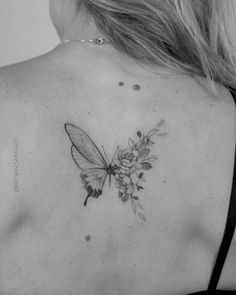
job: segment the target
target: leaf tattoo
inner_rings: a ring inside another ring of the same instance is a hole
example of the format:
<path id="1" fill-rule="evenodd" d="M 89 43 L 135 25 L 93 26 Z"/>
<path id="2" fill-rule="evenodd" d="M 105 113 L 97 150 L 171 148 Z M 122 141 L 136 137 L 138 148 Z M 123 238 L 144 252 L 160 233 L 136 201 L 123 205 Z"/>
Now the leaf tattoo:
<path id="1" fill-rule="evenodd" d="M 143 213 L 144 209 L 140 203 L 139 197 L 135 194 L 141 192 L 144 188 L 141 184 L 145 182 L 144 173 L 152 168 L 152 163 L 158 159 L 155 155 L 150 155 L 151 151 L 151 147 L 156 143 L 150 139 L 155 135 L 163 136 L 167 134 L 166 132 L 160 132 L 160 128 L 165 124 L 164 120 L 162 120 L 158 123 L 156 128 L 152 129 L 145 135 L 140 131 L 137 132 L 138 139 L 136 141 L 131 138 L 128 139 L 128 148 L 122 150 L 118 147 L 111 162 L 108 160 L 104 149 L 103 148 L 104 155 L 89 136 L 89 135 L 76 125 L 67 122 L 64 126 L 67 133 L 72 144 L 71 149 L 71 154 L 74 161 L 77 166 L 81 171 L 80 175 L 84 188 L 87 192 L 87 196 L 84 202 L 85 207 L 90 196 L 91 197 L 97 198 L 102 195 L 103 189 L 107 176 L 109 177 L 109 184 L 111 184 L 111 177 L 115 177 L 115 184 L 118 190 L 118 196 L 122 201 L 124 203 L 130 201 L 133 212 L 141 219 L 145 221 L 145 217 Z"/>

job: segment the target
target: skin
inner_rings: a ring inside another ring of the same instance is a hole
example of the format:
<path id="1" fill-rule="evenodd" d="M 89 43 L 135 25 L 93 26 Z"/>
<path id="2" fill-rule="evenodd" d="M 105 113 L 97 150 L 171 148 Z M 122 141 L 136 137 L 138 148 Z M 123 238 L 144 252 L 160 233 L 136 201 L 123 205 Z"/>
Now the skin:
<path id="1" fill-rule="evenodd" d="M 91 295 L 146 294 L 182 294 L 206 289 L 212 266 L 224 229 L 230 195 L 233 170 L 235 135 L 235 108 L 232 97 L 223 86 L 217 84 L 218 96 L 206 91 L 206 81 L 177 73 L 164 68 L 156 68 L 157 76 L 153 74 L 150 68 L 144 68 L 115 50 L 111 45 L 97 46 L 79 43 L 61 44 L 47 54 L 28 61 L 0 69 L 0 129 L 1 143 L 0 156 L 1 160 L 0 173 L 0 294 L 46 295 L 77 294 Z M 151 170 L 146 173 L 145 189 L 140 194 L 147 221 L 143 222 L 133 214 L 129 203 L 124 204 L 118 199 L 114 179 L 110 188 L 107 181 L 102 195 L 97 199 L 90 199 L 87 206 L 82 206 L 86 196 L 79 177 L 80 172 L 71 158 L 69 141 L 64 129 L 64 123 L 73 123 L 83 128 L 100 148 L 103 144 L 110 160 L 118 145 L 126 149 L 129 136 L 134 138 L 137 131 L 147 132 L 163 118 L 167 121 L 164 128 L 168 135 L 164 137 L 156 137 L 152 152 L 158 159 Z M 51 16 L 61 39 L 87 39 L 99 36 L 93 23 L 85 24 L 83 15 L 75 9 L 75 1 L 53 0 L 50 4 Z M 236 266 L 235 259 L 236 243 L 234 239 L 219 286 L 225 289 L 236 288 L 235 279 Z M 18 191 L 13 185 L 14 169 L 18 169 Z M 136 84 L 141 86 L 138 91 L 132 88 Z M 119 87 L 119 81 L 125 84 Z"/>

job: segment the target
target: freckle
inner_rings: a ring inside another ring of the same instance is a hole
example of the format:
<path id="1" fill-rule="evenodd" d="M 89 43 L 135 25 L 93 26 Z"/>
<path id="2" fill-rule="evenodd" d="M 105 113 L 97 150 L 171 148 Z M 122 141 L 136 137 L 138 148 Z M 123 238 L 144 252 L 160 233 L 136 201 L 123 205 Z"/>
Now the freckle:
<path id="1" fill-rule="evenodd" d="M 133 86 L 133 90 L 138 91 L 141 89 L 140 85 L 136 84 Z"/>
<path id="2" fill-rule="evenodd" d="M 167 181 L 163 180 L 163 183 L 166 184 L 166 182 Z"/>
<path id="3" fill-rule="evenodd" d="M 91 236 L 90 235 L 86 235 L 85 238 L 87 242 L 91 240 Z"/>
<path id="4" fill-rule="evenodd" d="M 119 82 L 118 86 L 119 85 L 120 86 L 124 86 L 124 82 Z"/>

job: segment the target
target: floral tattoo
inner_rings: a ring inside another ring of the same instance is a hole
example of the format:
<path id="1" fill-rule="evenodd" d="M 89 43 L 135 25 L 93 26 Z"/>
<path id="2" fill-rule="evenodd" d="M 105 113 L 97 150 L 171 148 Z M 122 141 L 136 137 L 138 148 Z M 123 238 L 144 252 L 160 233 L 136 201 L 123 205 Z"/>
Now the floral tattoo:
<path id="1" fill-rule="evenodd" d="M 158 159 L 155 155 L 151 155 L 151 148 L 155 143 L 153 140 L 153 135 L 164 136 L 168 133 L 164 132 L 161 132 L 160 129 L 164 124 L 164 120 L 161 120 L 157 125 L 157 127 L 150 130 L 146 135 L 139 131 L 137 133 L 137 141 L 129 138 L 128 143 L 129 148 L 123 149 L 118 148 L 111 162 L 110 163 L 103 148 L 104 156 L 102 153 L 92 140 L 82 129 L 75 125 L 69 123 L 65 125 L 65 129 L 69 137 L 72 144 L 71 149 L 71 154 L 75 163 L 81 171 L 80 175 L 84 188 L 87 192 L 87 196 L 84 202 L 84 206 L 86 206 L 89 197 L 98 198 L 102 193 L 106 178 L 109 177 L 109 185 L 111 182 L 111 176 L 114 176 L 115 180 L 115 184 L 118 190 L 118 196 L 122 201 L 124 203 L 130 201 L 134 213 L 143 220 L 145 220 L 144 209 L 140 202 L 140 198 L 137 194 L 144 189 L 143 184 L 145 181 L 144 175 L 146 171 L 150 170 L 154 161 Z"/>

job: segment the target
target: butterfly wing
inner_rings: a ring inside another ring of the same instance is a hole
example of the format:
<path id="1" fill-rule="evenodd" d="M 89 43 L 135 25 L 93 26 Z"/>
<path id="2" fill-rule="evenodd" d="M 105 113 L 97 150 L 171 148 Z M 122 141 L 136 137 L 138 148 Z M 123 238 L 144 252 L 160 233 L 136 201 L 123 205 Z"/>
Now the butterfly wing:
<path id="1" fill-rule="evenodd" d="M 72 143 L 72 144 L 76 149 L 88 162 L 97 166 L 97 167 L 104 168 L 108 169 L 108 164 L 103 156 L 95 144 L 92 140 L 82 129 L 75 125 L 71 124 L 65 124 L 65 129 Z"/>
<path id="2" fill-rule="evenodd" d="M 101 153 L 95 144 L 87 134 L 81 129 L 79 127 L 72 124 L 65 124 L 65 129 L 72 143 L 71 152 L 73 160 L 81 171 L 80 177 L 86 190 L 88 194 L 84 204 L 85 206 L 87 203 L 89 196 L 97 198 L 102 194 L 103 187 L 108 173 L 108 165 L 106 161 Z"/>
<path id="3" fill-rule="evenodd" d="M 89 162 L 79 153 L 75 147 L 76 146 L 72 146 L 71 149 L 72 158 L 73 158 L 77 166 L 82 170 L 80 176 L 83 184 L 88 194 L 84 203 L 85 207 L 86 206 L 88 198 L 91 197 L 98 198 L 102 193 L 104 184 L 108 173 L 106 169 L 98 167 L 94 164 Z"/>

